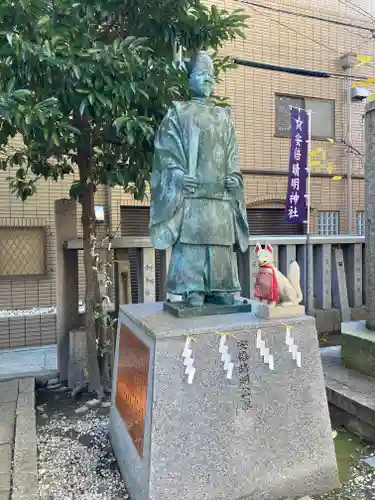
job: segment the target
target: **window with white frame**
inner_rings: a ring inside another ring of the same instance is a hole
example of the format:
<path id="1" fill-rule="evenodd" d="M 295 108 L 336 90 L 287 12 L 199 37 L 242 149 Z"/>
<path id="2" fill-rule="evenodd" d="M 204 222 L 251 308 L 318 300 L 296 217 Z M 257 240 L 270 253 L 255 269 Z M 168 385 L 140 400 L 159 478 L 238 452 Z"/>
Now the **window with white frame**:
<path id="1" fill-rule="evenodd" d="M 329 236 L 339 234 L 339 211 L 319 211 L 317 215 L 317 234 L 325 236 Z"/>
<path id="2" fill-rule="evenodd" d="M 312 139 L 324 139 L 335 136 L 335 101 L 330 99 L 313 98 L 280 94 L 276 94 L 275 99 L 276 108 L 275 113 L 276 117 L 275 124 L 275 132 L 277 136 L 284 137 L 289 137 L 291 128 L 290 115 L 290 106 L 303 108 L 312 111 L 311 127 Z"/>
<path id="3" fill-rule="evenodd" d="M 360 211 L 356 212 L 356 234 L 359 235 L 364 235 L 365 233 L 365 215 L 364 211 Z"/>

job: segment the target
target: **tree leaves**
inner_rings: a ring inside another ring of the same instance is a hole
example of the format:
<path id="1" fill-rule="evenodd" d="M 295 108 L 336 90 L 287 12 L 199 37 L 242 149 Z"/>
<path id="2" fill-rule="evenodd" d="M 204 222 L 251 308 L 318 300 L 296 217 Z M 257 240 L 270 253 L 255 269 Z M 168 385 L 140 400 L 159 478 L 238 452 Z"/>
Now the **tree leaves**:
<path id="1" fill-rule="evenodd" d="M 13 93 L 12 94 L 14 98 L 19 100 L 24 101 L 28 98 L 32 96 L 32 92 L 30 90 L 26 89 L 20 89 L 13 91 Z"/>
<path id="2" fill-rule="evenodd" d="M 7 144 L 10 137 L 21 134 L 24 145 L 18 152 L 22 155 L 22 163 L 10 149 L 0 169 L 6 164 L 15 170 L 11 187 L 23 200 L 35 192 L 36 181 L 40 179 L 58 180 L 71 171 L 82 136 L 79 119 L 85 118 L 85 135 L 92 147 L 89 155 L 95 184 L 120 185 L 127 189 L 137 198 L 144 196 L 152 161 L 154 133 L 172 101 L 186 99 L 188 92 L 186 73 L 173 65 L 173 45 L 178 39 L 186 51 L 186 55 L 201 48 L 217 49 L 227 41 L 242 35 L 246 16 L 240 11 L 228 12 L 215 6 L 208 8 L 199 0 L 146 0 L 140 3 L 113 0 L 71 3 L 67 0 L 28 0 L 23 1 L 3 0 L 0 4 L 1 31 L 0 36 L 0 146 Z M 215 67 L 218 78 L 221 72 L 233 67 L 232 60 L 215 56 Z M 72 184 L 71 196 L 79 197 L 79 180 Z"/>
<path id="3" fill-rule="evenodd" d="M 43 16 L 38 20 L 37 25 L 39 27 L 46 25 L 48 22 L 49 24 L 51 20 L 49 16 L 48 15 L 44 15 L 46 16 Z"/>

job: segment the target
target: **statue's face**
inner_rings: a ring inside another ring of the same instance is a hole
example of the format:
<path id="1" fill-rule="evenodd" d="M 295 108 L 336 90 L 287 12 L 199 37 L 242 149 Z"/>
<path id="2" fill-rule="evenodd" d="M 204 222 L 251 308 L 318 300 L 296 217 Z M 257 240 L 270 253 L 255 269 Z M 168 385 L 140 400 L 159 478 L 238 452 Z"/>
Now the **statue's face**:
<path id="1" fill-rule="evenodd" d="M 198 55 L 196 62 L 195 67 L 191 73 L 189 79 L 189 83 L 192 94 L 197 97 L 209 97 L 212 93 L 215 81 L 214 69 L 211 58 L 207 54 Z"/>

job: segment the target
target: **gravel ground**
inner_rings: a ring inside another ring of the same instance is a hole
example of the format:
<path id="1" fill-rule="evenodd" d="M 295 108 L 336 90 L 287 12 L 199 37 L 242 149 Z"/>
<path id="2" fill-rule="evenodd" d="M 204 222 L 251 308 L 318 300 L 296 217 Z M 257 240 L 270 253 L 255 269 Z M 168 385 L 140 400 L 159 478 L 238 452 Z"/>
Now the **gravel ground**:
<path id="1" fill-rule="evenodd" d="M 318 500 L 370 500 L 375 499 L 375 471 L 362 462 L 358 462 L 352 466 L 350 473 L 351 473 L 351 477 L 342 487 L 340 491 L 333 492 L 315 499 Z"/>
<path id="2" fill-rule="evenodd" d="M 24 309 L 0 309 L 0 316 L 1 318 L 5 317 L 26 316 L 40 315 L 49 314 L 56 314 L 56 307 L 53 306 L 49 307 L 38 308 Z M 78 308 L 80 313 L 84 313 L 85 307 L 83 303 L 80 303 Z"/>
<path id="3" fill-rule="evenodd" d="M 366 443 L 342 429 L 338 429 L 339 436 L 335 441 L 336 453 L 340 474 L 340 478 L 342 485 L 341 489 L 315 499 L 316 500 L 370 500 L 375 499 L 375 469 L 370 466 L 362 459 L 375 456 L 375 450 L 374 446 Z"/>
<path id="4" fill-rule="evenodd" d="M 57 385 L 51 388 L 37 390 L 37 428 L 39 483 L 40 495 L 41 500 L 117 500 L 129 498 L 120 476 L 110 443 L 108 431 L 109 417 L 109 401 L 105 401 L 104 404 L 81 413 L 76 413 L 77 409 L 82 408 L 89 399 L 85 397 L 78 402 L 73 402 L 69 392 Z"/>
<path id="5" fill-rule="evenodd" d="M 120 476 L 110 443 L 108 431 L 109 417 L 109 399 L 100 405 L 90 409 L 90 399 L 86 396 L 77 402 L 73 402 L 69 391 L 57 384 L 50 387 L 37 389 L 37 427 L 40 500 L 121 500 L 129 498 Z M 341 448 L 337 449 L 341 474 L 345 468 L 342 489 L 320 497 L 314 497 L 314 500 L 375 500 L 375 470 L 362 461 L 363 457 L 375 456 L 375 447 L 366 445 L 361 448 L 355 442 L 343 451 L 340 430 Z M 353 439 L 344 437 L 348 443 Z"/>

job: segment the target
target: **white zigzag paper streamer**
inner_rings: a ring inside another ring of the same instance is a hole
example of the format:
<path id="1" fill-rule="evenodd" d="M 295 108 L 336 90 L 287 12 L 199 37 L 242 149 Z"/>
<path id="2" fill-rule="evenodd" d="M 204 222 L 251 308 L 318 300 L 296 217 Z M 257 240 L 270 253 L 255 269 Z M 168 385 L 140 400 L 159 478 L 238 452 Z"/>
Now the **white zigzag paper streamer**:
<path id="1" fill-rule="evenodd" d="M 184 359 L 183 364 L 186 368 L 185 369 L 185 374 L 188 375 L 188 384 L 192 384 L 195 375 L 196 369 L 194 366 L 194 360 L 192 354 L 192 350 L 190 347 L 191 342 L 191 338 L 187 337 L 182 355 Z"/>
<path id="2" fill-rule="evenodd" d="M 299 352 L 298 347 L 295 343 L 294 340 L 291 336 L 291 329 L 288 325 L 286 328 L 286 337 L 285 342 L 288 347 L 289 345 L 289 351 L 292 355 L 292 359 L 296 361 L 297 367 L 301 368 L 302 362 L 302 355 L 300 351 Z"/>
<path id="3" fill-rule="evenodd" d="M 235 364 L 231 362 L 231 357 L 229 353 L 229 349 L 227 345 L 226 346 L 227 334 L 226 336 L 225 334 L 221 336 L 220 341 L 219 348 L 219 352 L 221 355 L 221 360 L 224 364 L 224 370 L 226 373 L 227 379 L 231 379 L 233 374 L 234 365 Z"/>
<path id="4" fill-rule="evenodd" d="M 259 351 L 264 363 L 269 365 L 268 366 L 271 371 L 274 371 L 274 357 L 270 352 L 269 348 L 267 347 L 266 346 L 266 342 L 262 338 L 262 333 L 260 329 L 257 330 L 256 343 L 256 347 Z"/>

